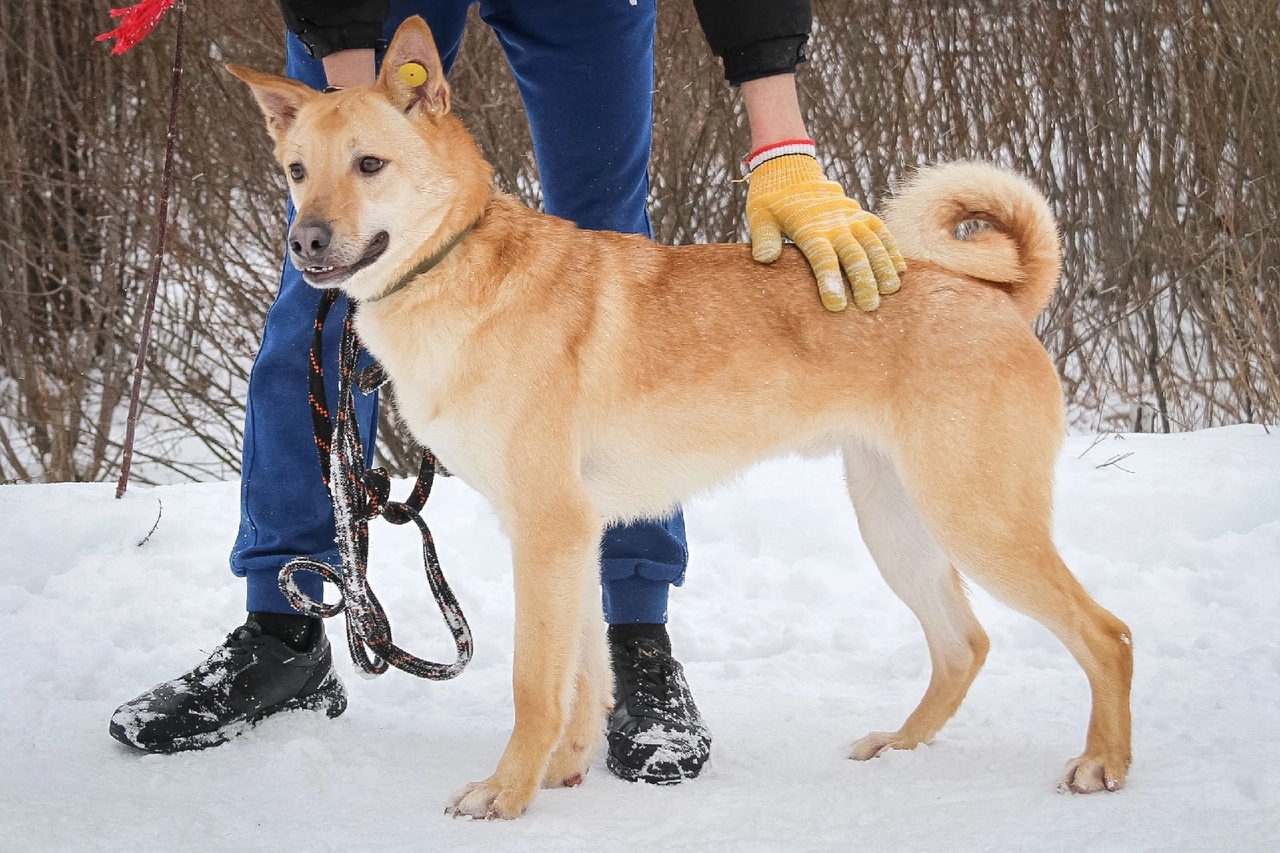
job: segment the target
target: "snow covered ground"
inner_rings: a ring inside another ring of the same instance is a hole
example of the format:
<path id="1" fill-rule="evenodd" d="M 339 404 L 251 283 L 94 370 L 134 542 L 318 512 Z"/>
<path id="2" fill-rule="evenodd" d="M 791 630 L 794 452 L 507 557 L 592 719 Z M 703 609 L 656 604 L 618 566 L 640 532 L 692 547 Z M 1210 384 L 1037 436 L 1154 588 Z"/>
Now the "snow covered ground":
<path id="1" fill-rule="evenodd" d="M 507 546 L 484 502 L 457 481 L 441 481 L 427 508 L 445 569 L 471 621 L 478 647 L 472 665 L 457 681 L 428 684 L 397 672 L 369 682 L 353 674 L 337 621 L 329 626 L 353 700 L 348 713 L 334 722 L 301 713 L 274 718 L 235 742 L 204 753 L 144 757 L 110 740 L 106 722 L 117 704 L 197 663 L 242 617 L 243 588 L 224 565 L 237 514 L 235 483 L 132 488 L 121 502 L 107 484 L 0 486 L 0 849 L 7 851 L 685 850 L 766 851 L 817 850 L 1276 850 L 1280 836 L 1280 433 L 1244 426 L 1169 436 L 1072 437 L 1059 466 L 1057 531 L 1062 553 L 1097 599 L 1130 624 L 1135 638 L 1134 764 L 1124 792 L 1083 797 L 1055 793 L 1060 767 L 1082 746 L 1089 701 L 1083 675 L 1064 649 L 1039 625 L 975 592 L 977 612 L 991 634 L 992 652 L 965 705 L 932 745 L 859 764 L 844 758 L 851 741 L 871 730 L 896 727 L 919 699 L 929 672 L 923 639 L 913 617 L 884 586 L 857 536 L 836 460 L 775 460 L 687 509 L 693 558 L 686 587 L 672 597 L 672 635 L 715 739 L 712 762 L 700 780 L 664 789 L 618 781 L 598 761 L 583 787 L 543 792 L 523 819 L 505 824 L 450 820 L 442 809 L 451 791 L 490 772 L 510 730 L 511 597 Z M 438 660 L 451 659 L 452 647 L 422 578 L 415 533 L 377 522 L 371 575 L 404 647 Z"/>

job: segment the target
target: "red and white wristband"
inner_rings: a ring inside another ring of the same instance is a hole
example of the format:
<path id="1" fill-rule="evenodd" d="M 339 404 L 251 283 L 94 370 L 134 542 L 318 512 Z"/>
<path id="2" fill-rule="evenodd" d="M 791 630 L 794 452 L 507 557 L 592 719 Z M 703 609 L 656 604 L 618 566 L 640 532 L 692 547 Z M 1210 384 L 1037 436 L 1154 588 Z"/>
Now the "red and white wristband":
<path id="1" fill-rule="evenodd" d="M 795 139 L 793 140 L 786 140 L 764 146 L 752 152 L 745 162 L 751 172 L 760 165 L 770 160 L 787 155 L 802 154 L 816 158 L 816 144 L 810 139 Z"/>

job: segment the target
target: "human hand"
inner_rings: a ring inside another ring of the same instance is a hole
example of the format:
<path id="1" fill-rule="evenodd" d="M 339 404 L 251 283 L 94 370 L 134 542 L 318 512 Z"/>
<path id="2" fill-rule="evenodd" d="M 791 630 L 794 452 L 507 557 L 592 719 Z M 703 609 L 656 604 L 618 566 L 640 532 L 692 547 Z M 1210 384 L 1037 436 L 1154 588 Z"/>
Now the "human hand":
<path id="1" fill-rule="evenodd" d="M 899 274 L 907 268 L 893 238 L 881 220 L 847 197 L 840 184 L 827 180 L 812 152 L 812 144 L 807 141 L 771 146 L 751 156 L 747 212 L 754 260 L 770 264 L 781 255 L 783 235 L 793 240 L 807 258 L 815 273 L 822 303 L 829 311 L 843 311 L 847 305 L 845 285 L 841 273 L 842 266 L 852 287 L 855 305 L 866 312 L 877 309 L 882 294 L 892 294 L 900 288 Z"/>

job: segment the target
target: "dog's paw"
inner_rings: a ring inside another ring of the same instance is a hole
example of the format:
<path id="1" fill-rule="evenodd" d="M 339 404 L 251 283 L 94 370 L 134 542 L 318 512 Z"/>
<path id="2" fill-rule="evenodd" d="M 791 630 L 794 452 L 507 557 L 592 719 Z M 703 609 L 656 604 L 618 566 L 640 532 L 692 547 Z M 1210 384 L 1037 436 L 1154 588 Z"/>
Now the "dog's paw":
<path id="1" fill-rule="evenodd" d="M 1085 754 L 1068 762 L 1058 787 L 1059 792 L 1067 793 L 1088 794 L 1104 790 L 1117 791 L 1123 787 L 1128 767 L 1128 761 L 1109 761 Z"/>
<path id="2" fill-rule="evenodd" d="M 585 778 L 586 771 L 572 771 L 567 774 L 561 773 L 553 773 L 549 770 L 542 783 L 542 788 L 575 787 L 581 785 Z"/>
<path id="3" fill-rule="evenodd" d="M 574 748 L 569 745 L 562 745 L 553 754 L 542 782 L 542 788 L 574 787 L 582 783 L 590 767 L 591 756 L 587 749 L 581 746 Z"/>
<path id="4" fill-rule="evenodd" d="M 853 744 L 849 755 L 851 759 L 862 761 L 874 758 L 891 749 L 913 749 L 922 742 L 918 739 L 904 737 L 900 732 L 873 732 Z"/>
<path id="5" fill-rule="evenodd" d="M 469 817 L 475 819 L 513 819 L 519 817 L 527 809 L 537 789 L 526 792 L 507 786 L 502 786 L 492 777 L 483 781 L 470 783 L 454 794 L 445 810 L 446 814 L 452 817 Z"/>

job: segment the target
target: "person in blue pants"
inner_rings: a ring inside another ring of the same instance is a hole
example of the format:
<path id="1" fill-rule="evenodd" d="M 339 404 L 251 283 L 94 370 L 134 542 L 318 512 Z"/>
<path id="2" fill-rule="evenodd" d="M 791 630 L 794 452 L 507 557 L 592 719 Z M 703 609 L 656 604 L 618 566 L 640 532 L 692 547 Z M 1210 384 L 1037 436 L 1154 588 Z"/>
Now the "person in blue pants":
<path id="1" fill-rule="evenodd" d="M 309 349 L 319 296 L 286 258 L 277 299 L 270 310 L 249 385 L 241 480 L 241 523 L 231 556 L 232 571 L 247 580 L 249 618 L 204 663 L 120 706 L 109 729 L 119 741 L 151 752 L 170 752 L 218 745 L 277 711 L 302 708 L 340 715 L 347 702 L 321 622 L 295 612 L 277 583 L 282 565 L 305 554 L 337 565 L 333 508 L 320 476 L 306 391 Z M 653 116 L 655 0 L 480 0 L 479 16 L 495 31 L 514 74 L 529 118 L 546 211 L 587 228 L 652 236 L 646 205 Z M 683 583 L 688 556 L 683 516 L 678 510 L 669 517 L 610 527 L 602 542 L 602 595 L 616 685 L 614 710 L 609 718 L 607 767 L 622 778 L 667 784 L 698 775 L 709 755 L 711 741 L 665 631 L 669 587 Z M 724 61 L 729 83 L 743 87 L 753 133 L 753 167 L 773 159 L 815 156 L 795 101 L 794 71 L 809 31 L 808 0 L 699 0 L 698 11 L 712 48 Z M 431 28 L 447 74 L 456 59 L 472 0 L 360 0 L 348 3 L 282 0 L 287 33 L 287 75 L 318 90 L 373 83 L 381 50 L 404 18 L 421 14 Z M 357 416 L 371 465 L 377 416 L 377 395 L 356 395 Z M 337 353 L 344 306 L 339 304 L 325 330 L 325 352 Z M 304 571 L 294 576 L 305 593 L 320 601 L 324 581 Z M 846 216 L 865 215 L 836 188 Z M 336 369 L 325 370 L 330 400 L 336 400 Z"/>

